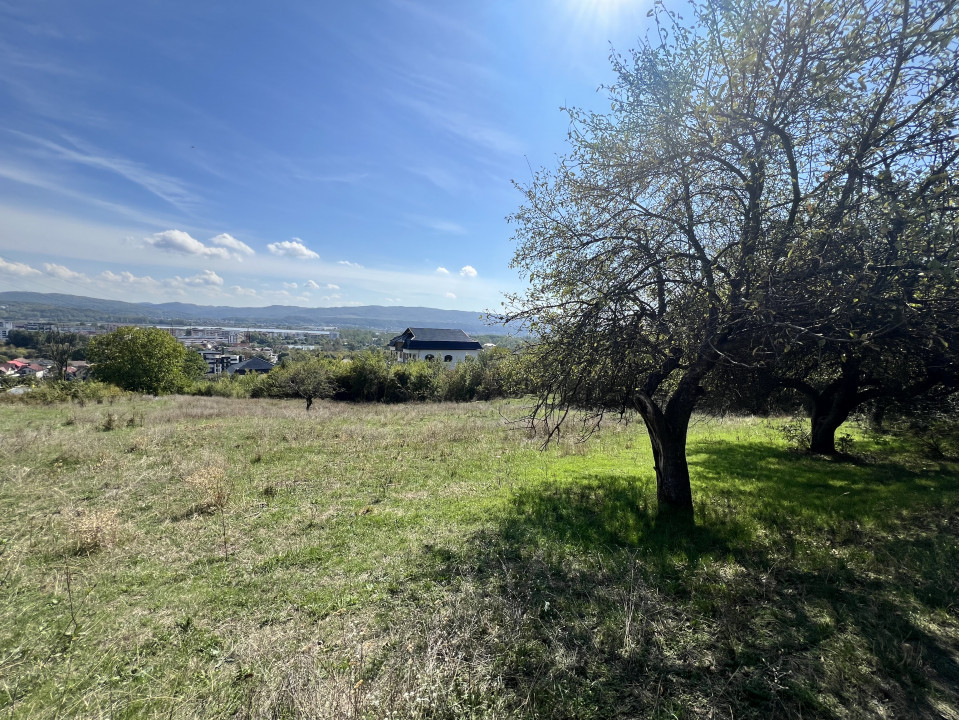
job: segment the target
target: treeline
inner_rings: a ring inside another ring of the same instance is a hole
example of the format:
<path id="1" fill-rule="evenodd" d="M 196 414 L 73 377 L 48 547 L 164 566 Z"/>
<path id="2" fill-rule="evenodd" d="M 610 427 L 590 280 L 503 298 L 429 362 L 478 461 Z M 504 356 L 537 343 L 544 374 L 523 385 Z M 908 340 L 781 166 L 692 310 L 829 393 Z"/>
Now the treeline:
<path id="1" fill-rule="evenodd" d="M 65 360 L 86 360 L 85 352 L 89 339 L 85 336 L 75 333 L 67 333 L 56 331 L 32 331 L 13 329 L 8 331 L 6 343 L 0 347 L 0 360 L 6 361 L 20 356 L 30 358 L 43 355 L 61 354 L 66 353 Z"/>
<path id="2" fill-rule="evenodd" d="M 262 398 L 295 398 L 303 400 L 308 409 L 316 399 L 326 398 L 344 401 L 396 403 L 438 401 L 465 402 L 523 395 L 531 391 L 530 376 L 524 365 L 524 356 L 501 348 L 481 351 L 477 358 L 469 358 L 452 367 L 439 361 L 410 361 L 398 363 L 391 360 L 382 352 L 368 350 L 347 358 L 302 355 L 288 358 L 264 375 L 224 376 L 216 380 L 201 380 L 193 383 L 188 392 L 196 395 Z"/>

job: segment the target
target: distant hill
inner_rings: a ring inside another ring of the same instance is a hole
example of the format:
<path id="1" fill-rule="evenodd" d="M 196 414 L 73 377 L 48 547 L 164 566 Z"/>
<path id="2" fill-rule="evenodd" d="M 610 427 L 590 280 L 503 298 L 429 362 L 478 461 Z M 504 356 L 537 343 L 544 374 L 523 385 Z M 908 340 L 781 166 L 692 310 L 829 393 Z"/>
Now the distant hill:
<path id="1" fill-rule="evenodd" d="M 259 307 L 206 306 L 184 303 L 131 303 L 63 294 L 12 291 L 0 293 L 0 319 L 58 322 L 111 322 L 227 325 L 241 327 L 298 327 L 322 325 L 388 330 L 401 330 L 408 326 L 445 327 L 460 328 L 470 333 L 504 333 L 509 331 L 498 325 L 488 325 L 480 312 L 457 311 L 423 307 L 374 306 L 312 308 L 278 305 Z"/>

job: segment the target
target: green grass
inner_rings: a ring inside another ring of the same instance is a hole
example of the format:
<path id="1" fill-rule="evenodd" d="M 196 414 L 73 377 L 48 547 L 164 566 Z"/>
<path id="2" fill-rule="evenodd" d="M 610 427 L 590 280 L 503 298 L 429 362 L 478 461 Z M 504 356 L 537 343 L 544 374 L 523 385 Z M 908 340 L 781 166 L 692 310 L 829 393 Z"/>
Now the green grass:
<path id="1" fill-rule="evenodd" d="M 750 419 L 696 421 L 688 447 L 697 511 L 695 528 L 676 526 L 657 516 L 649 446 L 641 424 L 608 423 L 585 445 L 570 435 L 545 453 L 514 419 L 523 412 L 517 403 L 395 406 L 318 403 L 308 415 L 300 403 L 199 398 L 133 398 L 100 405 L 0 406 L 0 717 L 165 717 L 282 718 L 304 717 L 805 718 L 959 717 L 959 465 L 926 459 L 899 441 L 857 435 L 853 458 L 842 462 L 805 456 L 788 450 L 771 422 Z"/>

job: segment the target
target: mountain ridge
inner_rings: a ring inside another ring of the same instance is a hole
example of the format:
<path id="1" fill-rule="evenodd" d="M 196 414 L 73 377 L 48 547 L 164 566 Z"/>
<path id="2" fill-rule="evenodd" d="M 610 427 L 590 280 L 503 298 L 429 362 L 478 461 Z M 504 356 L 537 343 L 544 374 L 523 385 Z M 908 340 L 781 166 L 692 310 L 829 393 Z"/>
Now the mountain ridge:
<path id="1" fill-rule="evenodd" d="M 276 305 L 260 307 L 208 306 L 180 302 L 160 303 L 133 303 L 57 293 L 41 293 L 25 291 L 0 292 L 0 317 L 10 320 L 62 322 L 127 322 L 185 324 L 207 324 L 247 326 L 264 325 L 301 329 L 305 326 L 331 326 L 386 330 L 402 329 L 409 326 L 456 327 L 475 333 L 508 333 L 511 328 L 485 322 L 483 313 L 414 306 L 388 306 L 376 305 L 306 308 L 298 306 Z"/>

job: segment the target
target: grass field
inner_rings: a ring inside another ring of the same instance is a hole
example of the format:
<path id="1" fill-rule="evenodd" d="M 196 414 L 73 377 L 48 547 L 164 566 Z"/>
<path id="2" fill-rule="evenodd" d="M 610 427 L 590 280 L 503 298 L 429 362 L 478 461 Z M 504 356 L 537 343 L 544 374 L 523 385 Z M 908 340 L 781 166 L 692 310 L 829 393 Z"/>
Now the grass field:
<path id="1" fill-rule="evenodd" d="M 959 718 L 959 465 L 926 459 L 895 440 L 859 436 L 847 463 L 807 457 L 788 450 L 772 422 L 754 419 L 697 420 L 689 449 L 697 512 L 694 530 L 657 520 L 649 445 L 641 424 L 609 422 L 585 445 L 572 434 L 544 453 L 515 419 L 523 412 L 517 403 L 400 406 L 318 403 L 308 415 L 299 402 L 176 397 L 123 399 L 103 405 L 0 406 L 0 717 L 215 718 Z"/>

